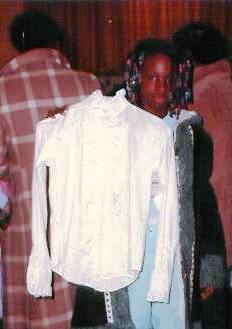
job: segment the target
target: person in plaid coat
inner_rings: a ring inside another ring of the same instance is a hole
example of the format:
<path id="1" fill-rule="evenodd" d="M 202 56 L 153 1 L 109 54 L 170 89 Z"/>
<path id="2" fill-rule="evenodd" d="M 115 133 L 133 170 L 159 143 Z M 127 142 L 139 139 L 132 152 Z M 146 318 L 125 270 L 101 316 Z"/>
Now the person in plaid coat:
<path id="1" fill-rule="evenodd" d="M 31 248 L 31 188 L 35 126 L 38 121 L 46 117 L 47 113 L 79 101 L 99 87 L 98 79 L 92 74 L 72 70 L 69 63 L 63 54 L 53 47 L 62 40 L 62 32 L 58 25 L 45 14 L 37 13 L 25 13 L 15 17 L 11 26 L 11 36 L 13 44 L 20 54 L 14 58 L 1 69 L 0 76 L 0 167 L 8 167 L 13 185 L 14 194 L 11 201 L 12 205 L 11 221 L 8 226 L 4 224 L 4 230 L 0 230 L 3 274 L 3 288 L 4 292 L 3 307 L 3 324 L 5 329 L 65 329 L 70 327 L 75 297 L 75 286 L 68 283 L 56 274 L 54 278 L 54 293 L 53 298 L 43 298 L 37 299 L 30 295 L 26 288 L 26 271 Z"/>

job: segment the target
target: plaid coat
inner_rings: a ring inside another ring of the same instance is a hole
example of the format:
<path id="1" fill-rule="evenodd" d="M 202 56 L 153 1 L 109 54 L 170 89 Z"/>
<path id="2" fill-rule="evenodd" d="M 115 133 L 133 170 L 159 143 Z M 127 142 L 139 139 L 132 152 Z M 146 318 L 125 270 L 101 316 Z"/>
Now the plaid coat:
<path id="1" fill-rule="evenodd" d="M 71 69 L 69 64 L 62 54 L 53 49 L 35 49 L 18 56 L 3 67 L 0 73 L 0 143 L 0 167 L 9 164 L 11 178 L 13 183 L 14 195 L 12 202 L 12 217 L 9 227 L 0 233 L 1 243 L 4 290 L 4 297 L 3 308 L 5 329 L 37 329 L 41 328 L 52 329 L 65 329 L 70 327 L 73 310 L 75 291 L 74 286 L 66 282 L 57 275 L 55 276 L 54 295 L 52 299 L 46 298 L 36 299 L 27 292 L 25 279 L 28 260 L 31 249 L 31 228 L 30 224 L 31 212 L 31 187 L 35 126 L 38 121 L 44 118 L 49 110 L 53 110 L 79 101 L 99 87 L 98 81 L 94 75 L 82 72 L 76 72 Z"/>

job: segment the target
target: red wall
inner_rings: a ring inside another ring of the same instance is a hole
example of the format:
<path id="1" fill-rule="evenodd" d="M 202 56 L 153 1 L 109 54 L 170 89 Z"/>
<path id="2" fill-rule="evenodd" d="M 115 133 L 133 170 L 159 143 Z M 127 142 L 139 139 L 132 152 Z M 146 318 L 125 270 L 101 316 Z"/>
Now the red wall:
<path id="1" fill-rule="evenodd" d="M 0 0 L 0 54 L 0 67 L 5 63 L 11 59 L 16 53 L 14 49 L 11 45 L 10 40 L 8 34 L 8 27 L 13 17 L 17 14 L 23 11 L 24 7 L 23 1 L 9 0 L 8 1 L 4 0 Z"/>

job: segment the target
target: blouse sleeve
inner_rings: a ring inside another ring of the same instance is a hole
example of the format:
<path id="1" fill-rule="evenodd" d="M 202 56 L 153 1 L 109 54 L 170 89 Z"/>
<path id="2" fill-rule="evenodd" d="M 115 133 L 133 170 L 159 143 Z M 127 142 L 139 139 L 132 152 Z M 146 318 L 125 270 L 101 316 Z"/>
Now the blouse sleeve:
<path id="1" fill-rule="evenodd" d="M 43 132 L 43 126 L 38 125 L 36 131 L 34 160 L 33 169 L 32 192 L 32 248 L 27 271 L 27 287 L 29 292 L 36 297 L 52 296 L 52 289 L 51 285 L 52 281 L 52 272 L 47 240 L 47 219 L 48 215 L 47 208 L 46 174 L 47 159 L 46 145 L 46 132 Z M 52 156 L 52 147 L 49 153 L 49 157 Z"/>
<path id="2" fill-rule="evenodd" d="M 150 288 L 146 299 L 153 302 L 157 301 L 160 302 L 169 302 L 169 296 L 175 256 L 179 240 L 179 213 L 177 188 L 176 169 L 174 151 L 173 138 L 171 130 L 168 129 L 168 132 L 163 140 L 163 147 L 159 161 L 158 161 L 156 170 L 159 178 L 160 192 L 153 197 L 155 203 L 159 211 L 158 232 L 157 243 L 154 263 L 154 267 L 151 278 Z"/>

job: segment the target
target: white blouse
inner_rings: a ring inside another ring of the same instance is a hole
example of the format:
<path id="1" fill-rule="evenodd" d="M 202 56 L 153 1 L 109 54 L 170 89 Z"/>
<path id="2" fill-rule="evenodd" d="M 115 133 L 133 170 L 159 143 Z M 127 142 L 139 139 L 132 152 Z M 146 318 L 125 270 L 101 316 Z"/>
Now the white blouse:
<path id="1" fill-rule="evenodd" d="M 69 282 L 88 286 L 101 291 L 111 291 L 119 289 L 132 283 L 139 275 L 143 261 L 149 204 L 151 193 L 151 181 L 154 174 L 160 186 L 153 197 L 159 215 L 158 226 L 158 239 L 149 292 L 147 298 L 151 301 L 168 302 L 175 253 L 179 242 L 179 222 L 175 162 L 171 129 L 160 119 L 130 104 L 126 99 L 122 90 L 113 97 L 104 97 L 98 89 L 83 101 L 72 106 L 63 114 L 57 114 L 55 118 L 46 119 L 37 124 L 32 195 L 32 237 L 33 245 L 27 273 L 27 284 L 29 292 L 35 296 L 52 296 L 51 275 L 53 270 Z M 47 218 L 46 185 L 46 165 L 50 168 L 50 176 L 49 193 L 51 214 L 50 223 L 51 242 L 49 255 L 46 238 Z"/>

